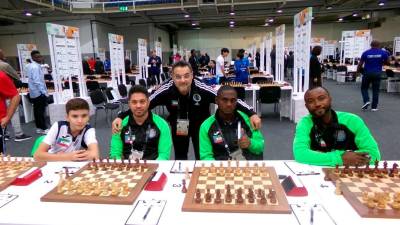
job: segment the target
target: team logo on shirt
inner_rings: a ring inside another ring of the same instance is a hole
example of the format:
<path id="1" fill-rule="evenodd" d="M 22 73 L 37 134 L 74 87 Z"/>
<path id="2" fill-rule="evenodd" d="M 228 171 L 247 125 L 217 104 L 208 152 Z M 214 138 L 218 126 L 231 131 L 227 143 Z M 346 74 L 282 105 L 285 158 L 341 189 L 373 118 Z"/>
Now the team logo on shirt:
<path id="1" fill-rule="evenodd" d="M 217 131 L 213 133 L 213 141 L 215 144 L 219 144 L 223 142 L 223 139 L 221 133 L 218 131 Z"/>
<path id="2" fill-rule="evenodd" d="M 56 145 L 67 148 L 71 145 L 70 144 L 72 141 L 71 137 L 68 135 L 64 136 L 59 137 L 56 143 Z"/>
<path id="3" fill-rule="evenodd" d="M 336 139 L 337 139 L 338 142 L 343 142 L 346 138 L 346 134 L 344 130 L 338 130 Z"/>
<path id="4" fill-rule="evenodd" d="M 200 104 L 199 103 L 201 100 L 201 96 L 197 93 L 193 95 L 193 99 L 195 102 L 195 104 L 193 105 L 199 106 Z"/>

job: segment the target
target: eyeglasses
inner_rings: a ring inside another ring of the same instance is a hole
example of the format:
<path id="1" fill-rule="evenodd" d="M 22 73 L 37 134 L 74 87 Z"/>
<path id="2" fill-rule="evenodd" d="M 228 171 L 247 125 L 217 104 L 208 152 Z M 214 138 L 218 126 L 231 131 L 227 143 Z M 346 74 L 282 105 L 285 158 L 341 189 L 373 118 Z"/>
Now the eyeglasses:
<path id="1" fill-rule="evenodd" d="M 192 73 L 187 73 L 183 75 L 175 75 L 177 74 L 173 75 L 173 76 L 175 80 L 190 79 L 192 75 Z"/>

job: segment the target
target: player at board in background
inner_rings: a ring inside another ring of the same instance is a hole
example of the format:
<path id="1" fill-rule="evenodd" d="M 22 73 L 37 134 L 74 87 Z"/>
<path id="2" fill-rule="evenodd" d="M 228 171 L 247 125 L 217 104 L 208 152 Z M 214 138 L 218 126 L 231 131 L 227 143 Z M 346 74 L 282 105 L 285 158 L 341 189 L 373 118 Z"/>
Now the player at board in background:
<path id="1" fill-rule="evenodd" d="M 159 116 L 149 111 L 149 107 L 150 103 L 149 96 L 147 89 L 139 85 L 136 85 L 131 88 L 128 95 L 128 104 L 131 112 L 122 120 L 122 127 L 121 131 L 112 135 L 111 143 L 110 158 L 139 159 L 156 160 L 169 160 L 172 143 L 171 133 L 167 122 Z"/>
<path id="2" fill-rule="evenodd" d="M 84 99 L 78 98 L 73 98 L 66 103 L 66 121 L 59 121 L 53 124 L 46 136 L 42 136 L 37 139 L 34 145 L 32 152 L 33 155 L 36 160 L 47 161 L 86 161 L 99 158 L 99 150 L 98 143 L 96 138 L 95 129 L 88 124 L 90 118 L 89 113 L 89 104 Z"/>
<path id="3" fill-rule="evenodd" d="M 358 116 L 351 113 L 335 111 L 331 108 L 331 103 L 332 99 L 327 89 L 320 87 L 316 87 L 306 91 L 304 98 L 306 107 L 310 114 L 302 118 L 297 125 L 293 146 L 293 152 L 295 160 L 302 163 L 327 166 L 344 165 L 363 165 L 380 160 L 380 154 L 377 143 L 362 119 Z"/>
<path id="4" fill-rule="evenodd" d="M 248 160 L 254 159 L 263 160 L 264 140 L 261 130 L 254 130 L 250 124 L 250 119 L 246 114 L 236 109 L 237 99 L 237 92 L 232 86 L 221 86 L 217 94 L 215 102 L 219 106 L 215 114 L 211 116 L 202 123 L 199 136 L 200 140 L 200 156 L 201 160 L 229 160 L 227 159 Z"/>

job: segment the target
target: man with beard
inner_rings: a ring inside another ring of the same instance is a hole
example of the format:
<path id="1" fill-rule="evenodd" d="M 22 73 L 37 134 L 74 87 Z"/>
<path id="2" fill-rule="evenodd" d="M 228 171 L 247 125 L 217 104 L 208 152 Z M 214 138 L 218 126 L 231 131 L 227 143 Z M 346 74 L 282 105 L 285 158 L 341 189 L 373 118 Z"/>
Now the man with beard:
<path id="1" fill-rule="evenodd" d="M 331 109 L 331 97 L 328 91 L 322 87 L 315 87 L 306 92 L 304 98 L 306 107 L 310 114 L 306 116 L 297 124 L 293 147 L 293 152 L 295 160 L 301 163 L 326 166 L 345 165 L 355 166 L 356 165 L 363 165 L 380 159 L 380 154 L 377 143 L 371 134 L 368 128 L 360 117 L 351 113 L 335 111 Z"/>
<path id="2" fill-rule="evenodd" d="M 230 159 L 235 160 L 263 160 L 264 140 L 261 130 L 255 130 L 251 127 L 249 117 L 244 113 L 236 109 L 237 101 L 237 92 L 232 86 L 221 86 L 218 91 L 217 96 L 215 101 L 218 106 L 217 112 L 202 123 L 200 130 L 200 156 L 201 160 L 226 160 Z"/>
<path id="3" fill-rule="evenodd" d="M 129 101 L 129 106 L 131 113 L 122 120 L 122 127 L 121 131 L 112 135 L 111 143 L 110 158 L 114 158 L 119 159 L 123 158 L 136 159 L 159 160 L 169 160 L 170 156 L 170 151 L 172 146 L 171 133 L 167 122 L 159 116 L 148 110 L 150 104 L 148 91 L 144 87 L 137 85 L 130 89 L 128 97 Z"/>

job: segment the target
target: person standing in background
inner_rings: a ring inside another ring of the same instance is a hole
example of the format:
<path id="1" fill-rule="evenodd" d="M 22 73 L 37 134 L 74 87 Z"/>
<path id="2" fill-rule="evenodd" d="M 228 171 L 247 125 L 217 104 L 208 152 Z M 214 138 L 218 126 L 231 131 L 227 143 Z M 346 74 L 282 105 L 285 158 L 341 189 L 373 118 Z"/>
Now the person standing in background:
<path id="1" fill-rule="evenodd" d="M 293 51 L 290 51 L 288 56 L 287 57 L 287 79 L 289 80 L 293 80 L 293 76 L 294 62 L 294 58 Z"/>
<path id="2" fill-rule="evenodd" d="M 195 76 L 199 76 L 199 62 L 196 55 L 196 50 L 194 49 L 191 50 L 191 55 L 189 59 L 189 62 L 191 66 L 193 71 L 193 75 Z"/>
<path id="3" fill-rule="evenodd" d="M 314 46 L 311 52 L 310 62 L 309 81 L 309 89 L 319 86 L 322 86 L 322 81 L 321 74 L 322 72 L 321 65 L 318 58 L 322 51 L 322 47 L 320 46 Z"/>
<path id="4" fill-rule="evenodd" d="M 371 104 L 368 91 L 370 85 L 372 82 L 372 111 L 378 111 L 379 91 L 381 77 L 382 71 L 382 66 L 385 64 L 389 64 L 389 57 L 387 51 L 380 49 L 380 43 L 375 40 L 370 43 L 371 48 L 363 53 L 360 61 L 358 65 L 357 72 L 363 74 L 362 78 L 361 89 L 362 96 L 364 104 L 362 107 L 362 110 L 366 110 Z"/>
<path id="5" fill-rule="evenodd" d="M 22 82 L 21 82 L 19 74 L 15 71 L 13 67 L 6 62 L 5 63 L 6 59 L 5 55 L 1 49 L 0 50 L 0 71 L 2 71 L 11 78 L 16 88 L 18 89 L 22 87 Z M 17 142 L 24 141 L 32 138 L 31 136 L 27 135 L 23 132 L 20 120 L 19 113 L 19 107 L 16 107 L 15 112 L 12 117 L 11 120 L 11 124 L 14 130 L 15 139 L 13 139 Z M 6 135 L 5 138 L 9 140 L 9 135 Z M 7 100 L 7 105 L 9 105 L 11 101 Z M 26 66 L 27 66 L 31 63 L 27 63 L 25 67 L 25 72 L 26 70 Z"/>
<path id="6" fill-rule="evenodd" d="M 162 62 L 160 57 L 156 55 L 156 51 L 154 50 L 151 51 L 151 56 L 149 57 L 148 64 L 150 65 L 149 72 L 150 77 L 154 80 L 157 80 L 157 83 L 161 83 L 160 76 Z"/>
<path id="7" fill-rule="evenodd" d="M 226 48 L 222 48 L 221 51 L 221 55 L 218 56 L 216 60 L 216 74 L 217 84 L 219 84 L 219 82 L 220 78 L 225 76 L 225 59 L 229 54 L 229 50 Z"/>
<path id="8" fill-rule="evenodd" d="M 95 69 L 95 73 L 98 74 L 102 74 L 106 73 L 104 71 L 104 65 L 102 61 L 101 61 L 99 57 L 96 58 Z"/>
<path id="9" fill-rule="evenodd" d="M 125 73 L 131 73 L 131 60 L 129 58 L 125 58 L 125 62 L 124 60 L 125 66 Z"/>
<path id="10" fill-rule="evenodd" d="M 272 49 L 270 53 L 271 65 L 271 70 L 272 74 L 274 77 L 275 79 L 275 74 L 276 58 L 276 45 L 274 44 Z"/>
<path id="11" fill-rule="evenodd" d="M 37 128 L 36 133 L 41 134 L 47 134 L 48 131 L 45 119 L 45 112 L 47 104 L 47 98 L 48 94 L 46 84 L 45 84 L 43 71 L 41 69 L 40 63 L 42 62 L 43 58 L 39 51 L 35 50 L 31 52 L 31 57 L 33 61 L 27 68 L 28 81 L 29 93 L 31 101 L 33 104 L 35 123 Z"/>

